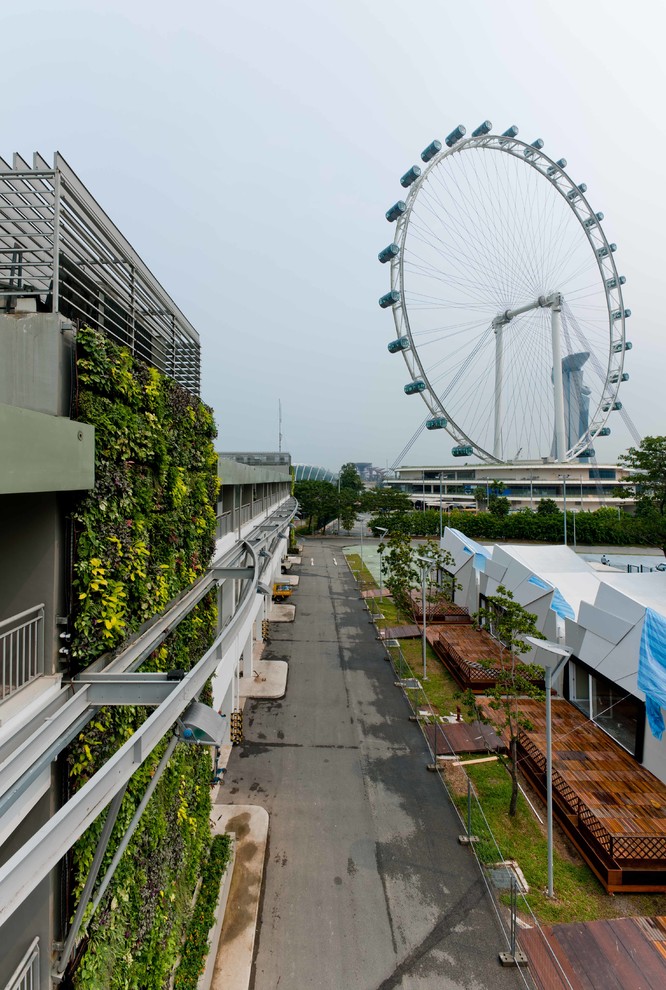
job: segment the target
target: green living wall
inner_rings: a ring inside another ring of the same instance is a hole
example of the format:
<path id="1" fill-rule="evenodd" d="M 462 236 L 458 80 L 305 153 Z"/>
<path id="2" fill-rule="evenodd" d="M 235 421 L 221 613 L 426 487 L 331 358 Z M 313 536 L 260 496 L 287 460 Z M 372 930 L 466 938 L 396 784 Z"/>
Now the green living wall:
<path id="1" fill-rule="evenodd" d="M 213 413 L 198 398 L 95 331 L 83 327 L 77 334 L 77 419 L 95 426 L 96 485 L 74 513 L 73 585 L 71 659 L 73 671 L 80 670 L 102 654 L 115 649 L 203 573 L 213 552 L 218 484 Z M 208 749 L 178 745 L 72 963 L 70 977 L 76 990 L 161 989 L 166 983 L 180 948 L 200 868 L 208 857 L 211 767 Z M 73 792 L 89 779 L 146 718 L 151 710 L 137 706 L 101 709 L 69 750 L 69 786 Z M 217 621 L 215 596 L 212 592 L 179 625 L 141 670 L 191 669 L 212 642 Z M 137 771 L 127 789 L 103 871 L 127 826 L 165 748 L 165 739 Z M 72 905 L 77 903 L 103 822 L 103 814 L 74 846 L 72 866 Z"/>

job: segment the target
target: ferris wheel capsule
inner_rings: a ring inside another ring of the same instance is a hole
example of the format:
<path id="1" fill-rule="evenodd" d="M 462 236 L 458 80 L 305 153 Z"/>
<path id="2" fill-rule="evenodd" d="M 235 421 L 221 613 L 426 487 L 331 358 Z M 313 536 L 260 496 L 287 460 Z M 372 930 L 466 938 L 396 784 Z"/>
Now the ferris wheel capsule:
<path id="1" fill-rule="evenodd" d="M 399 218 L 406 210 L 406 203 L 403 201 L 397 201 L 385 214 L 387 221 L 393 222 Z"/>
<path id="2" fill-rule="evenodd" d="M 441 151 L 442 145 L 439 140 L 434 140 L 421 152 L 421 158 L 423 162 L 427 163 Z"/>
<path id="3" fill-rule="evenodd" d="M 410 186 L 420 175 L 421 171 L 420 167 L 414 165 L 401 177 L 400 182 L 401 185 L 406 188 Z"/>
<path id="4" fill-rule="evenodd" d="M 460 123 L 445 139 L 445 144 L 451 149 L 457 142 L 463 138 L 466 133 L 466 128 Z"/>
<path id="5" fill-rule="evenodd" d="M 400 249 L 398 245 L 392 242 L 379 252 L 378 256 L 378 260 L 383 264 L 391 260 L 399 254 Z"/>

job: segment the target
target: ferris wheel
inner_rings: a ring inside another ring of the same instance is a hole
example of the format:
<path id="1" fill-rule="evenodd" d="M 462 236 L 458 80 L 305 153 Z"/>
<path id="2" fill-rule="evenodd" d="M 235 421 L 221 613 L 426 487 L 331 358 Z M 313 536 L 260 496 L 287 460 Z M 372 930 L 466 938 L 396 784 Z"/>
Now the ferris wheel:
<path id="1" fill-rule="evenodd" d="M 396 226 L 393 241 L 377 255 L 390 269 L 390 291 L 379 299 L 380 307 L 392 310 L 397 336 L 388 345 L 389 352 L 403 355 L 410 376 L 404 393 L 421 396 L 429 411 L 428 430 L 446 429 L 455 442 L 452 454 L 492 462 L 552 458 L 558 461 L 595 456 L 593 441 L 611 433 L 607 421 L 613 411 L 623 408 L 617 393 L 629 376 L 624 370 L 625 353 L 633 346 L 625 338 L 624 276 L 618 274 L 614 256 L 616 244 L 609 242 L 602 227 L 603 214 L 592 210 L 585 185 L 568 176 L 566 159 L 553 160 L 544 153 L 542 139 L 525 144 L 514 125 L 498 135 L 486 120 L 468 136 L 460 124 L 442 142 L 433 140 L 420 155 L 425 167 L 414 165 L 399 180 L 408 193 L 388 210 L 385 218 Z"/>

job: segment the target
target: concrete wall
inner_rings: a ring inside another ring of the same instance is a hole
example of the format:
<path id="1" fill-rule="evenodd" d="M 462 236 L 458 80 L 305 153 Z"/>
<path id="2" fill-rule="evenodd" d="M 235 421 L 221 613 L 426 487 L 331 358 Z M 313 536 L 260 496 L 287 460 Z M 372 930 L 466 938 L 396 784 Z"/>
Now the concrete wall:
<path id="1" fill-rule="evenodd" d="M 64 534 L 58 495 L 51 493 L 0 496 L 0 619 L 7 618 L 40 603 L 45 603 L 45 673 L 54 673 L 57 669 L 58 631 L 56 627 L 56 616 L 65 613 L 63 580 Z"/>
<path id="2" fill-rule="evenodd" d="M 70 323 L 56 314 L 0 315 L 0 402 L 57 416 L 69 416 L 71 373 L 73 357 L 73 335 Z"/>
<path id="3" fill-rule="evenodd" d="M 4 987 L 35 936 L 40 938 L 40 964 L 41 986 L 47 990 L 50 986 L 51 948 L 55 935 L 53 927 L 55 892 L 55 879 L 53 875 L 41 882 L 0 929 L 0 987 Z M 14 833 L 0 848 L 0 865 L 4 864 L 49 818 L 53 809 L 51 794 L 46 794 L 31 811 Z"/>

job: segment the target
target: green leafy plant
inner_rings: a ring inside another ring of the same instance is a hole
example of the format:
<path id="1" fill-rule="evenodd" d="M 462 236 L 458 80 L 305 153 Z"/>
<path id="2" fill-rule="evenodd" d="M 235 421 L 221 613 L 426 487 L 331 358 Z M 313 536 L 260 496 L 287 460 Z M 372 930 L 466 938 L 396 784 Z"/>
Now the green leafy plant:
<path id="1" fill-rule="evenodd" d="M 209 857 L 201 873 L 201 885 L 187 929 L 179 963 L 174 976 L 174 990 L 196 990 L 199 979 L 204 969 L 209 946 L 208 941 L 209 932 L 215 921 L 215 910 L 218 898 L 221 878 L 228 864 L 231 853 L 231 844 L 229 835 L 217 835 L 212 840 Z"/>
<path id="2" fill-rule="evenodd" d="M 94 330 L 83 328 L 77 334 L 78 418 L 96 427 L 96 485 L 74 510 L 73 594 L 71 656 L 73 672 L 118 647 L 206 570 L 214 545 L 218 485 L 213 414 L 199 399 Z M 179 950 L 196 882 L 210 846 L 210 755 L 206 748 L 178 745 L 153 794 L 96 915 L 90 919 L 71 974 L 76 990 L 162 990 Z M 149 710 L 138 706 L 102 708 L 69 749 L 69 787 L 77 791 L 144 722 Z M 181 622 L 141 668 L 146 671 L 190 670 L 211 644 L 217 621 L 216 599 L 213 591 Z M 164 739 L 131 778 L 102 870 L 106 868 L 167 746 Z M 73 848 L 72 882 L 74 904 L 84 884 L 103 822 L 101 815 Z"/>

